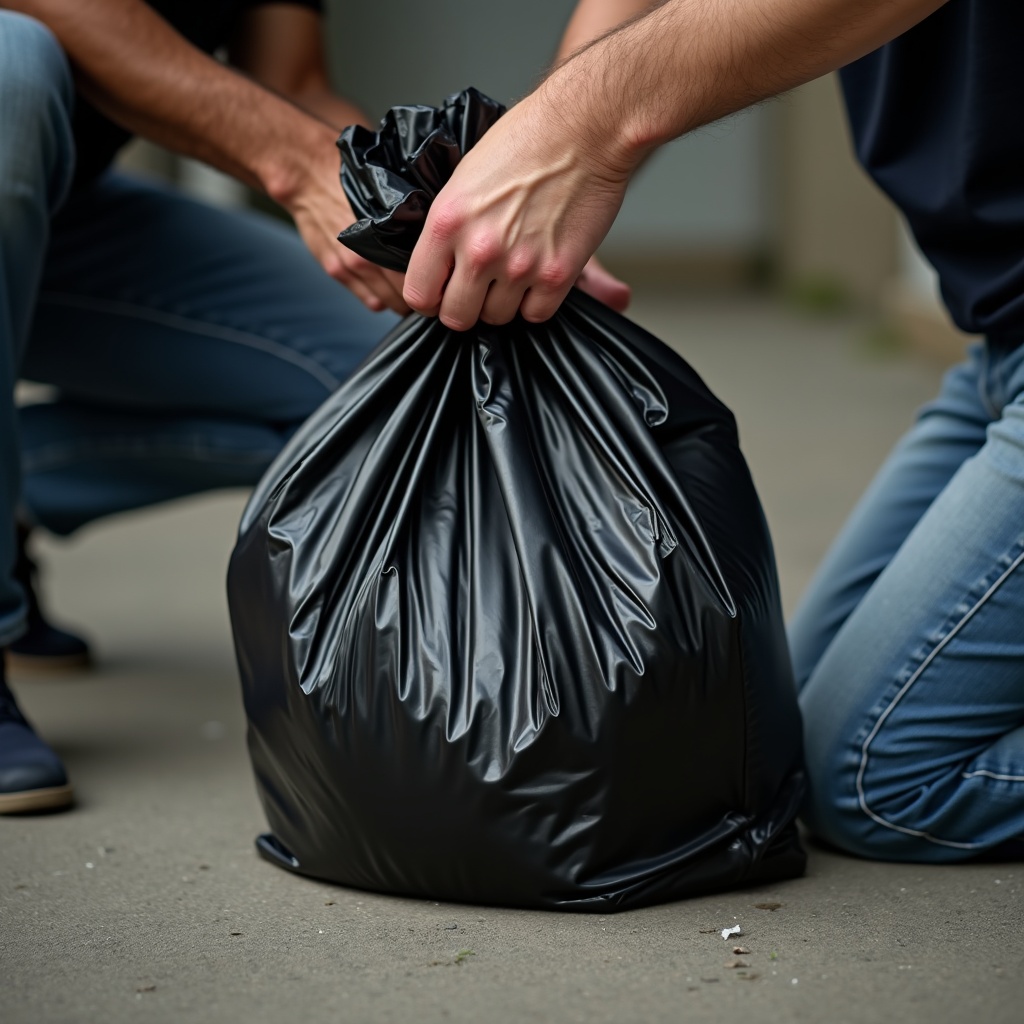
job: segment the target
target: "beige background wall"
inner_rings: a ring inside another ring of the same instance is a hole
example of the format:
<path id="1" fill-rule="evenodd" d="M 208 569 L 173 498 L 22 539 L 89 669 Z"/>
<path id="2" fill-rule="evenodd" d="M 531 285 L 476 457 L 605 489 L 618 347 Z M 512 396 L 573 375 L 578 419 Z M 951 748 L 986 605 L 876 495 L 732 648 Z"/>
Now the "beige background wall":
<path id="1" fill-rule="evenodd" d="M 861 302 L 876 303 L 898 268 L 898 228 L 896 211 L 880 193 L 853 158 L 837 76 L 829 76 L 789 93 L 779 104 L 778 197 L 780 208 L 777 257 L 782 278 L 795 283 L 833 281 Z"/>

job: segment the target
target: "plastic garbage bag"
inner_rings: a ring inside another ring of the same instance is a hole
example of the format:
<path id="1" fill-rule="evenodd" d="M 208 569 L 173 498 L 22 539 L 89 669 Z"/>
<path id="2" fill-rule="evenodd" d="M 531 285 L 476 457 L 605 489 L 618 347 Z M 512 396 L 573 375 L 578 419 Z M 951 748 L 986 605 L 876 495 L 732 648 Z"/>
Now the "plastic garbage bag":
<path id="1" fill-rule="evenodd" d="M 553 320 L 452 332 L 435 319 L 408 317 L 302 428 L 268 472 L 247 506 L 229 571 L 229 599 L 257 785 L 272 831 L 257 843 L 265 856 L 300 873 L 372 890 L 439 899 L 606 912 L 801 873 L 805 862 L 793 822 L 802 789 L 800 727 L 769 535 L 730 414 L 684 361 L 638 326 L 576 290 Z M 355 250 L 392 268 L 404 268 L 430 202 L 464 153 L 503 110 L 471 89 L 440 108 L 395 107 L 376 134 L 356 126 L 343 133 L 344 186 L 361 221 L 341 236 Z"/>

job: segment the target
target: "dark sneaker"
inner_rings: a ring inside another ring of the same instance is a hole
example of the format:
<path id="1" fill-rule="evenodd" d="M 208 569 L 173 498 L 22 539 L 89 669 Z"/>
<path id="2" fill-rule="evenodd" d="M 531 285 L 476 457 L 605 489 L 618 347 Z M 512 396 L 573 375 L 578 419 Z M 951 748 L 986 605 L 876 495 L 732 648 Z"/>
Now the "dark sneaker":
<path id="1" fill-rule="evenodd" d="M 7 666 L 18 672 L 29 671 L 48 672 L 81 669 L 91 664 L 88 644 L 82 638 L 56 627 L 47 621 L 41 609 L 35 584 L 38 577 L 38 568 L 27 552 L 28 531 L 18 527 L 18 555 L 14 573 L 25 592 L 28 604 L 27 629 L 23 636 L 9 646 L 7 653 Z"/>
<path id="2" fill-rule="evenodd" d="M 35 733 L 22 714 L 0 670 L 0 814 L 8 814 L 61 809 L 72 804 L 72 790 L 60 759 Z"/>

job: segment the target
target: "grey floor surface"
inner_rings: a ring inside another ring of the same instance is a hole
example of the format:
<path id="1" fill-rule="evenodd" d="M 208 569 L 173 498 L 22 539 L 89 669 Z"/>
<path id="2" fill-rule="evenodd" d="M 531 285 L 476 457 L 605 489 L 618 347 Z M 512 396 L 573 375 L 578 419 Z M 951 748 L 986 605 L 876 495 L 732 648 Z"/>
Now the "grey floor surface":
<path id="1" fill-rule="evenodd" d="M 43 544 L 52 607 L 93 636 L 101 664 L 94 673 L 76 678 L 15 679 L 25 709 L 66 759 L 79 795 L 78 809 L 60 816 L 0 819 L 0 1022 L 419 1022 L 804 1021 L 1004 1024 L 1024 1020 L 1021 926 L 1023 865 L 997 864 L 938 868 L 867 863 L 811 848 L 808 875 L 798 881 L 602 918 L 447 905 L 383 897 L 290 877 L 256 859 L 251 841 L 263 822 L 250 777 L 223 595 L 225 569 L 243 497 L 216 495 L 97 525 L 69 543 Z M 742 436 L 775 536 L 787 606 L 791 607 L 837 526 L 885 452 L 938 382 L 937 368 L 879 347 L 857 319 L 815 320 L 789 313 L 761 299 L 723 297 L 698 301 L 648 296 L 637 303 L 636 318 L 679 347 L 738 414 Z M 718 931 L 736 923 L 744 934 L 726 943 Z"/>

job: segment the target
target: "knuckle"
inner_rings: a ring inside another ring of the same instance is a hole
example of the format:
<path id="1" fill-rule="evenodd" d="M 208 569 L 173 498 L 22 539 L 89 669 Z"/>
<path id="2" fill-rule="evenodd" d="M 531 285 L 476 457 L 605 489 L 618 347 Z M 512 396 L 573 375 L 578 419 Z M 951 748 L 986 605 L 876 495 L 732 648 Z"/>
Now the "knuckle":
<path id="1" fill-rule="evenodd" d="M 537 262 L 530 253 L 520 251 L 511 254 L 507 259 L 505 269 L 507 280 L 516 283 L 520 283 L 529 279 L 533 273 Z"/>
<path id="2" fill-rule="evenodd" d="M 494 236 L 488 233 L 478 233 L 467 241 L 465 248 L 466 257 L 471 267 L 481 269 L 488 267 L 500 256 L 501 248 L 499 240 Z"/>
<path id="3" fill-rule="evenodd" d="M 536 274 L 536 280 L 538 285 L 546 290 L 555 291 L 567 288 L 571 285 L 573 278 L 572 270 L 567 260 L 556 258 L 547 261 L 538 268 Z"/>
<path id="4" fill-rule="evenodd" d="M 434 235 L 443 240 L 450 240 L 460 232 L 465 222 L 465 218 L 460 208 L 454 202 L 450 201 L 436 201 L 431 210 L 431 230 Z"/>
<path id="5" fill-rule="evenodd" d="M 341 257 L 335 253 L 330 253 L 323 258 L 322 265 L 329 276 L 346 283 L 350 275 L 349 274 L 347 268 Z"/>

